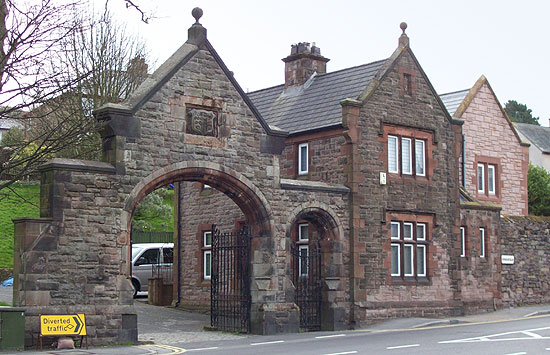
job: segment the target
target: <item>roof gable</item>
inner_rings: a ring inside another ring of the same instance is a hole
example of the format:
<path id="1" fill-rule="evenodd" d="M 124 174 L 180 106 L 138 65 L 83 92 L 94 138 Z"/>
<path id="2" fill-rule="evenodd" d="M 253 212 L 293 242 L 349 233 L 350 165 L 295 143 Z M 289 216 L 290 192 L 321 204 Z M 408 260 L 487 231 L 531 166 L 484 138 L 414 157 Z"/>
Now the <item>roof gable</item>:
<path id="1" fill-rule="evenodd" d="M 459 98 L 463 94 L 463 98 L 454 112 L 448 111 L 452 114 L 453 118 L 461 119 L 463 114 L 468 108 L 473 100 L 484 85 L 487 85 L 489 90 L 504 118 L 506 119 L 509 126 L 516 137 L 519 143 L 523 143 L 514 125 L 504 110 L 486 77 L 482 74 L 472 88 L 451 93 L 441 95 L 444 102 L 446 101 L 450 108 L 454 107 L 458 102 Z"/>
<path id="2" fill-rule="evenodd" d="M 206 30 L 197 21 L 189 30 L 189 37 L 187 41 L 131 94 L 126 100 L 119 104 L 107 104 L 95 111 L 97 117 L 109 116 L 113 113 L 128 116 L 133 115 L 147 102 L 187 63 L 201 50 L 207 50 L 213 57 L 235 89 L 246 104 L 253 113 L 264 130 L 268 135 L 284 137 L 288 135 L 288 133 L 276 127 L 270 126 L 266 121 L 250 99 L 244 92 L 221 58 L 206 37 Z"/>
<path id="3" fill-rule="evenodd" d="M 456 124 L 462 124 L 462 122 L 453 119 L 449 114 L 446 108 L 417 59 L 410 47 L 407 40 L 407 44 L 399 46 L 387 60 L 383 67 L 372 81 L 367 89 L 363 92 L 359 98 L 360 101 L 364 101 L 369 99 L 378 87 L 383 79 L 391 72 L 400 59 L 405 53 L 409 54 L 420 73 L 421 77 L 423 78 L 430 89 L 449 122 Z"/>

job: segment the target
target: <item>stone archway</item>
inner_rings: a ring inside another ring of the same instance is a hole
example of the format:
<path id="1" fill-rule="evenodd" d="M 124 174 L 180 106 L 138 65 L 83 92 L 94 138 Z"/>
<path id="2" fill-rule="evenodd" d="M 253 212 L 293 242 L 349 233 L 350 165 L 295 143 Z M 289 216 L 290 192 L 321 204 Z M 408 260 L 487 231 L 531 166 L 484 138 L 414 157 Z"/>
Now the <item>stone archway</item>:
<path id="1" fill-rule="evenodd" d="M 246 248 L 246 255 L 251 255 L 250 250 L 261 244 L 255 240 L 271 236 L 270 207 L 260 190 L 244 176 L 233 170 L 215 163 L 193 162 L 179 162 L 153 172 L 136 184 L 126 199 L 121 218 L 124 222 L 121 226 L 121 234 L 127 234 L 131 228 L 132 216 L 141 199 L 154 190 L 169 183 L 184 182 L 199 182 L 205 184 L 221 192 L 232 200 L 245 217 L 250 235 L 249 245 L 253 248 Z M 177 225 L 174 243 L 174 279 L 173 298 L 177 305 L 184 299 L 188 307 L 193 302 L 186 299 L 183 290 L 192 286 L 182 283 L 183 266 L 191 260 L 186 260 L 182 245 L 182 228 Z M 176 194 L 176 210 L 185 209 L 184 197 L 183 195 Z M 234 277 L 242 284 L 250 285 L 250 276 L 247 271 L 246 282 L 240 282 L 242 275 Z M 247 257 L 238 262 L 245 262 L 248 266 L 243 269 L 250 270 L 251 259 Z M 247 285 L 241 292 L 250 295 L 250 290 Z M 211 297 L 206 297 L 198 306 L 200 310 L 203 302 Z M 175 214 L 176 219 L 182 219 L 181 215 Z M 131 274 L 130 267 L 126 271 L 127 275 Z M 130 253 L 126 252 L 125 257 L 130 258 Z M 127 264 L 131 265 L 130 260 L 126 259 Z M 210 280 L 208 280 L 208 291 L 210 288 Z M 176 191 L 182 191 L 177 186 Z M 231 255 L 226 252 L 225 257 Z M 201 291 L 195 290 L 199 295 Z M 204 213 L 208 212 L 207 206 Z"/>
<path id="2" fill-rule="evenodd" d="M 344 231 L 337 215 L 328 204 L 318 202 L 303 203 L 295 208 L 288 218 L 287 242 L 291 245 L 297 242 L 300 225 L 304 222 L 312 226 L 317 236 L 322 257 L 321 271 L 322 285 L 322 297 L 320 311 L 321 330 L 334 330 L 347 328 L 347 321 L 346 310 L 350 308 L 346 306 L 345 286 L 347 278 L 345 273 L 344 254 L 347 248 L 343 240 Z"/>
<path id="3" fill-rule="evenodd" d="M 126 199 L 121 218 L 121 230 L 128 232 L 131 224 L 132 213 L 143 197 L 157 188 L 172 182 L 183 181 L 197 181 L 210 185 L 231 198 L 250 220 L 251 232 L 258 235 L 266 235 L 270 233 L 271 227 L 270 219 L 271 211 L 269 204 L 260 190 L 247 178 L 234 170 L 216 163 L 206 162 L 193 162 L 176 163 L 157 170 L 141 180 L 133 189 Z"/>

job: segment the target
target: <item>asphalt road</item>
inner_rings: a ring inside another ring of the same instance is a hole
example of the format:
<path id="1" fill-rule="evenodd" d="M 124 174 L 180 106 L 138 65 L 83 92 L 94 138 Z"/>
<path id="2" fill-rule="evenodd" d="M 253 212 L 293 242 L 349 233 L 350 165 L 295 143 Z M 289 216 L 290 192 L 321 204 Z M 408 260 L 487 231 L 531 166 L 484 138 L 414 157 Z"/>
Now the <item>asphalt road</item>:
<path id="1" fill-rule="evenodd" d="M 508 355 L 550 354 L 550 315 L 543 315 L 515 320 L 448 325 L 425 328 L 381 330 L 364 330 L 326 333 L 322 332 L 244 338 L 227 342 L 222 341 L 196 342 L 186 346 L 180 343 L 167 344 L 190 353 L 205 354 L 310 354 L 321 355 L 370 354 L 494 354 Z"/>

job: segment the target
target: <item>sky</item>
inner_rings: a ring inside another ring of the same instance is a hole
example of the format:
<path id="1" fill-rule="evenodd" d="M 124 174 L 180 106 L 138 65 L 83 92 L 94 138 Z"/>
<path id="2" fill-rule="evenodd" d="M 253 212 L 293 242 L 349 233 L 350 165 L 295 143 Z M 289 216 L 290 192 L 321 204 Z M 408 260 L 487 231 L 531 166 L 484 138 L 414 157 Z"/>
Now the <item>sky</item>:
<path id="1" fill-rule="evenodd" d="M 137 33 L 144 39 L 157 66 L 161 64 L 186 41 L 188 28 L 195 22 L 190 13 L 194 7 L 201 7 L 205 13 L 199 22 L 207 29 L 209 40 L 245 91 L 252 91 L 280 84 L 284 82 L 284 63 L 280 60 L 289 55 L 291 44 L 302 42 L 315 42 L 324 56 L 330 59 L 327 65 L 328 72 L 363 64 L 389 57 L 397 47 L 401 21 L 409 24 L 406 32 L 410 39 L 410 46 L 438 94 L 471 88 L 482 74 L 486 76 L 502 105 L 510 99 L 526 104 L 543 126 L 548 126 L 550 117 L 550 94 L 546 85 L 550 83 L 550 27 L 546 25 L 550 11 L 550 1 L 488 1 L 480 0 L 442 1 L 413 0 L 405 1 L 323 1 L 279 0 L 275 1 L 155 0 L 133 0 L 154 17 L 146 24 L 140 21 L 140 14 L 135 10 L 125 8 L 123 0 L 109 0 L 108 4 L 115 17 L 128 22 L 128 29 Z M 96 0 L 98 6 L 103 6 L 105 0 Z"/>

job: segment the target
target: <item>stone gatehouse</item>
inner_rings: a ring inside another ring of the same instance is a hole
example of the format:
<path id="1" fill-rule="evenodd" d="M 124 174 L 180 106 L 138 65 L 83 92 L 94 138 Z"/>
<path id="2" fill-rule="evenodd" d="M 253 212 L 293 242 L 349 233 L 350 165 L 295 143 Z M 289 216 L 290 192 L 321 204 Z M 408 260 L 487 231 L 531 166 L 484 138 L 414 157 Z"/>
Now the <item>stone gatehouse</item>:
<path id="1" fill-rule="evenodd" d="M 200 239 L 213 221 L 227 230 L 246 224 L 250 234 L 249 266 L 250 331 L 260 334 L 298 331 L 303 317 L 296 302 L 298 279 L 293 276 L 293 248 L 310 248 L 314 240 L 320 247 L 320 329 L 328 330 L 354 328 L 383 318 L 399 316 L 436 316 L 492 309 L 500 305 L 499 208 L 468 201 L 467 193 L 460 190 L 458 177 L 462 121 L 451 118 L 411 50 L 404 23 L 396 51 L 387 59 L 333 73 L 326 73 L 326 60 L 317 48 L 302 43 L 293 47 L 290 56 L 284 59 L 286 83 L 281 86 L 245 94 L 207 38 L 205 29 L 198 21 L 203 11 L 194 10 L 195 24 L 188 30 L 188 40 L 123 103 L 106 105 L 95 113 L 103 128 L 103 162 L 54 159 L 42 167 L 40 219 L 16 219 L 14 303 L 27 308 L 27 339 L 38 331 L 38 314 L 86 313 L 91 343 L 118 343 L 137 340 L 137 322 L 130 276 L 130 234 L 133 211 L 144 196 L 159 187 L 175 182 L 178 200 L 174 266 L 175 271 L 174 304 L 183 307 L 208 305 L 209 282 L 201 272 L 204 262 Z M 300 276 L 308 276 L 309 265 L 301 265 Z"/>

